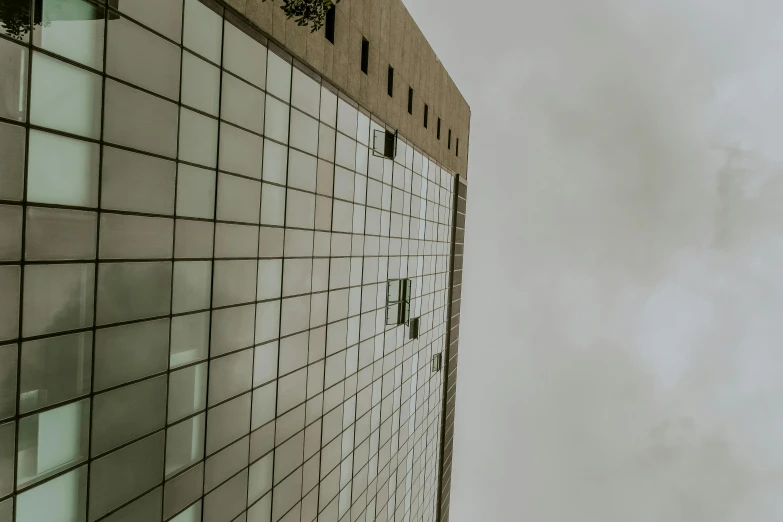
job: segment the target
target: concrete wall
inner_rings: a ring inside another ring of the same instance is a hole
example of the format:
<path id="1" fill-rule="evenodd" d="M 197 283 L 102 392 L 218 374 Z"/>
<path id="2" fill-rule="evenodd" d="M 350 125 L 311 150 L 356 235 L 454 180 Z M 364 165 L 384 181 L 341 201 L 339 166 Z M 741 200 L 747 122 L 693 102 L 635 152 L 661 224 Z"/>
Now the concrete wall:
<path id="1" fill-rule="evenodd" d="M 312 34 L 309 28 L 298 27 L 293 20 L 287 20 L 280 6 L 282 0 L 225 0 L 228 4 L 293 54 L 406 137 L 453 172 L 466 176 L 469 140 L 470 108 L 404 5 L 401 0 L 342 0 L 337 6 L 334 45 L 326 39 L 322 30 Z M 362 37 L 370 42 L 369 73 L 365 75 L 360 69 Z M 394 98 L 387 95 L 387 73 L 389 64 L 394 68 Z M 408 86 L 414 89 L 413 115 L 407 113 Z M 423 126 L 424 103 L 429 104 L 429 124 L 427 130 Z M 441 140 L 436 139 L 437 117 L 442 119 Z M 453 131 L 451 150 L 447 149 L 448 129 Z M 456 153 L 456 139 L 459 139 L 459 157 Z"/>

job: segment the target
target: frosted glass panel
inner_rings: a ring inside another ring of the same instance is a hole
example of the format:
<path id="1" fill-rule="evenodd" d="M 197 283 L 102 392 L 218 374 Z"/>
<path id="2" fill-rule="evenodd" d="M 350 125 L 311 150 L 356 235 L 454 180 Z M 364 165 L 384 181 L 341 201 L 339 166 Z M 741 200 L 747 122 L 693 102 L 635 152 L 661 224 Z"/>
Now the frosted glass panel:
<path id="1" fill-rule="evenodd" d="M 29 162 L 27 196 L 28 201 L 87 207 L 97 206 L 99 148 L 97 144 L 65 137 L 35 130 L 30 130 L 30 158 Z"/>
<path id="2" fill-rule="evenodd" d="M 188 52 L 184 52 L 182 59 L 182 103 L 216 116 L 218 112 L 220 99 L 220 76 L 218 68 Z"/>
<path id="3" fill-rule="evenodd" d="M 272 94 L 285 101 L 290 101 L 291 81 L 291 64 L 273 52 L 268 53 L 268 66 L 267 91 Z"/>
<path id="4" fill-rule="evenodd" d="M 184 37 L 183 42 L 184 46 L 203 56 L 214 63 L 220 64 L 221 54 L 222 20 L 219 15 L 197 0 L 186 0 L 184 7 Z"/>
<path id="5" fill-rule="evenodd" d="M 34 42 L 42 48 L 98 70 L 102 69 L 104 38 L 104 9 L 84 0 L 43 0 L 41 17 L 44 23 L 34 27 Z M 67 12 L 67 18 L 61 17 Z"/>
<path id="6" fill-rule="evenodd" d="M 34 53 L 32 65 L 31 108 L 31 123 L 90 138 L 98 138 L 100 134 L 102 80 L 100 76 L 40 53 Z"/>
<path id="7" fill-rule="evenodd" d="M 87 457 L 89 436 L 89 420 L 90 404 L 88 400 L 84 400 L 20 419 L 19 434 L 17 485 L 21 487 L 37 481 L 61 470 L 84 461 Z"/>
<path id="8" fill-rule="evenodd" d="M 21 494 L 17 497 L 17 522 L 83 522 L 86 517 L 87 467 L 83 467 L 56 478 Z"/>
<path id="9" fill-rule="evenodd" d="M 201 522 L 201 500 L 188 508 L 169 521 L 172 522 Z"/>

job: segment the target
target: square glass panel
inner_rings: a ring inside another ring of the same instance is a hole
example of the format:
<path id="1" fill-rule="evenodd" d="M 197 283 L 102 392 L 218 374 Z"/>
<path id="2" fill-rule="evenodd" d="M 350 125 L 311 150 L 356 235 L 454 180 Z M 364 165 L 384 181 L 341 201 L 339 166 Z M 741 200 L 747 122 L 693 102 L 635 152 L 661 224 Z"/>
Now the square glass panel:
<path id="1" fill-rule="evenodd" d="M 27 200 L 33 202 L 89 207 L 97 206 L 99 164 L 99 148 L 97 144 L 35 130 L 30 130 L 30 159 L 28 168 Z"/>
<path id="2" fill-rule="evenodd" d="M 96 252 L 97 213 L 71 210 L 50 208 L 28 207 L 27 213 L 26 240 L 26 258 L 32 260 L 65 260 L 94 259 Z"/>
<path id="3" fill-rule="evenodd" d="M 171 347 L 170 364 L 172 368 L 204 359 L 207 355 L 209 344 L 210 316 L 209 311 L 200 313 L 172 318 Z"/>
<path id="4" fill-rule="evenodd" d="M 102 70 L 105 25 L 104 18 L 104 8 L 84 0 L 43 0 L 34 4 L 36 9 L 40 6 L 41 12 L 36 14 L 36 20 L 40 19 L 43 23 L 34 26 L 34 43 L 44 49 L 97 70 Z"/>
<path id="5" fill-rule="evenodd" d="M 157 316 L 169 313 L 171 290 L 172 262 L 140 262 L 138 263 L 105 263 L 100 265 L 98 277 L 98 324 L 105 324 Z"/>
<path id="6" fill-rule="evenodd" d="M 287 102 L 290 102 L 291 84 L 291 63 L 285 60 L 273 52 L 268 53 L 267 65 L 268 67 L 267 74 L 267 85 L 266 87 L 268 92 Z"/>
<path id="7" fill-rule="evenodd" d="M 93 336 L 91 332 L 79 333 L 42 339 L 23 343 L 22 348 L 20 382 L 20 405 L 21 413 L 25 413 L 72 399 L 89 393 L 90 389 Z"/>
<path id="8" fill-rule="evenodd" d="M 270 138 L 282 143 L 288 143 L 289 123 L 289 106 L 273 97 L 267 96 L 265 118 L 265 135 Z"/>
<path id="9" fill-rule="evenodd" d="M 34 53 L 32 65 L 31 108 L 31 123 L 73 134 L 96 139 L 100 137 L 102 82 L 101 76 L 40 53 Z"/>
<path id="10" fill-rule="evenodd" d="M 93 325 L 93 314 L 94 264 L 58 264 L 56 265 L 28 265 L 25 270 L 23 336 L 30 336 L 88 327 Z"/>
<path id="11" fill-rule="evenodd" d="M 179 158 L 184 161 L 214 168 L 217 162 L 218 128 L 218 121 L 195 112 L 182 108 L 180 112 L 180 119 Z"/>
<path id="12" fill-rule="evenodd" d="M 221 105 L 222 103 L 221 115 L 222 119 L 257 133 L 263 133 L 264 127 L 264 92 L 250 84 L 225 72 L 223 75 Z"/>
<path id="13" fill-rule="evenodd" d="M 101 207 L 107 209 L 171 215 L 174 210 L 174 203 L 176 168 L 176 162 L 106 146 L 103 149 L 103 165 L 101 186 L 102 196 Z"/>
<path id="14" fill-rule="evenodd" d="M 118 1 L 112 0 L 111 4 L 122 12 L 170 39 L 179 42 L 182 29 L 182 0 L 148 0 Z"/>
<path id="15" fill-rule="evenodd" d="M 0 117 L 6 118 L 21 122 L 26 121 L 28 54 L 27 48 L 5 39 L 0 39 L 0 78 L 4 79 L 0 86 Z"/>
<path id="16" fill-rule="evenodd" d="M 112 80 L 107 80 L 105 97 L 104 136 L 105 141 L 171 158 L 175 157 L 177 149 L 178 108 L 176 104 Z"/>
<path id="17" fill-rule="evenodd" d="M 219 111 L 220 97 L 220 73 L 218 68 L 193 54 L 186 51 L 182 57 L 182 104 L 187 105 L 217 117 Z M 205 8 L 197 0 L 193 0 L 198 4 Z"/>
<path id="18" fill-rule="evenodd" d="M 6 290 L 0 294 L 0 340 L 12 339 L 18 337 L 19 325 L 19 303 L 20 281 L 21 270 L 19 265 L 7 265 L 5 266 L 0 266 L 0 287 Z"/>
<path id="19" fill-rule="evenodd" d="M 23 181 L 25 150 L 25 127 L 0 122 L 0 199 L 20 201 L 23 195 Z M 0 41 L 0 53 L 4 42 Z"/>
<path id="20" fill-rule="evenodd" d="M 61 520 L 71 522 L 84 522 L 86 518 L 86 501 L 88 477 L 87 465 L 81 467 L 22 493 L 17 498 L 17 522 L 39 522 L 45 520 Z"/>
<path id="21" fill-rule="evenodd" d="M 83 400 L 20 419 L 17 468 L 17 486 L 22 487 L 38 481 L 51 475 L 85 461 L 88 455 L 90 401 Z"/>
<path id="22" fill-rule="evenodd" d="M 95 378 L 94 390 L 98 391 L 146 377 L 165 371 L 168 367 L 169 345 L 169 319 L 159 319 L 159 320 L 136 323 L 109 328 L 100 329 L 96 331 L 94 372 Z"/>
<path id="23" fill-rule="evenodd" d="M 165 426 L 167 395 L 167 380 L 165 376 L 160 376 L 96 395 L 93 399 L 92 442 L 91 452 L 93 456 L 101 454 Z"/>
<path id="24" fill-rule="evenodd" d="M 220 173 L 219 180 L 217 219 L 222 220 L 257 224 L 259 219 L 261 192 L 261 183 L 241 177 Z"/>
<path id="25" fill-rule="evenodd" d="M 264 141 L 262 137 L 228 124 L 222 123 L 220 127 L 220 169 L 226 171 L 258 179 L 261 179 L 261 166 L 263 161 Z"/>
<path id="26" fill-rule="evenodd" d="M 210 219 L 214 219 L 215 197 L 215 188 L 216 180 L 214 171 L 180 163 L 178 167 L 177 192 L 177 216 L 183 216 Z"/>
<path id="27" fill-rule="evenodd" d="M 17 205 L 0 205 L 0 261 L 18 261 L 21 256 L 22 222 L 22 207 Z"/>
<path id="28" fill-rule="evenodd" d="M 170 373 L 169 391 L 168 422 L 170 424 L 195 413 L 204 410 L 206 406 L 207 390 L 207 363 L 202 363 Z"/>
<path id="29" fill-rule="evenodd" d="M 183 43 L 186 48 L 190 49 L 216 64 L 220 64 L 222 42 L 222 28 L 223 22 L 221 16 L 202 3 L 197 0 L 185 0 L 184 7 L 184 35 Z"/>
<path id="30" fill-rule="evenodd" d="M 179 47 L 160 37 L 124 17 L 110 17 L 107 44 L 107 58 L 106 73 L 115 77 L 175 100 L 179 97 L 180 71 L 180 61 L 181 51 Z"/>
<path id="31" fill-rule="evenodd" d="M 14 344 L 8 344 L 10 345 L 0 346 L 0 420 L 6 419 L 15 415 L 16 411 L 17 358 L 18 345 Z"/>
<path id="32" fill-rule="evenodd" d="M 204 450 L 205 415 L 201 413 L 167 429 L 166 456 L 166 477 L 169 477 L 203 458 Z"/>
<path id="33" fill-rule="evenodd" d="M 265 88 L 267 52 L 266 47 L 227 21 L 224 30 L 225 60 L 224 65 L 225 69 L 248 81 L 261 89 Z"/>

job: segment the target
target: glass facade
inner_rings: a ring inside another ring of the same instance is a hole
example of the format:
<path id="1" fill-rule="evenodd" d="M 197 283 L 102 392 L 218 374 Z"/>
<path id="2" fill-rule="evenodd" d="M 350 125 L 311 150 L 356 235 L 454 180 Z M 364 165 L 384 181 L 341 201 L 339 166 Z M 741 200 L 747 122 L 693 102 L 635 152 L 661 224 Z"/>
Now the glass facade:
<path id="1" fill-rule="evenodd" d="M 455 177 L 400 138 L 393 160 L 373 151 L 373 135 L 383 124 L 215 3 L 204 0 L 43 0 L 18 3 L 22 25 L 4 19 L 0 34 L 0 522 L 190 522 L 435 521 L 436 514 L 443 402 L 442 372 L 431 372 L 430 360 L 446 346 Z M 412 339 L 407 325 L 386 325 L 387 280 L 411 280 L 410 318 L 418 318 L 418 338 Z"/>

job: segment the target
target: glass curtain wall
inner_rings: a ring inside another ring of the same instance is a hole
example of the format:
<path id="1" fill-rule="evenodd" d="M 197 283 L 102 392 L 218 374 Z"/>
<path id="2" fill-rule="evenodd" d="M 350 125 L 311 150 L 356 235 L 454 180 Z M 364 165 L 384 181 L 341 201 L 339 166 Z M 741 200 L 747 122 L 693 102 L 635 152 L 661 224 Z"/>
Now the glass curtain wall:
<path id="1" fill-rule="evenodd" d="M 443 352 L 446 332 L 453 176 L 400 139 L 394 160 L 375 155 L 371 138 L 383 125 L 217 4 L 204 0 L 45 0 L 8 2 L 4 0 L 0 32 L 0 522 L 189 522 L 434 521 L 442 404 L 441 373 L 431 371 L 431 356 Z M 416 340 L 407 325 L 385 325 L 387 280 L 412 280 L 411 316 L 420 318 Z"/>

